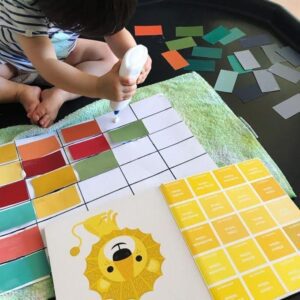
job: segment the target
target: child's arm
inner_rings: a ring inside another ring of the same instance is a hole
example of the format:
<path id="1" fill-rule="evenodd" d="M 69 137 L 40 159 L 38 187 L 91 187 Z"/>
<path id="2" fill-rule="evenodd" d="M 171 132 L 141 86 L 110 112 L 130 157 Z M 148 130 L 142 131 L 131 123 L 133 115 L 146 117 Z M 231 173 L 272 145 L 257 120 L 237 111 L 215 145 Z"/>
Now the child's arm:
<path id="1" fill-rule="evenodd" d="M 124 56 L 128 49 L 132 48 L 132 47 L 136 46 L 136 43 L 134 39 L 130 33 L 129 33 L 125 28 L 114 34 L 109 36 L 105 36 L 105 40 L 115 55 L 120 59 Z"/>
<path id="2" fill-rule="evenodd" d="M 121 84 L 121 81 L 118 73 L 119 69 L 120 63 L 116 64 L 111 71 L 103 76 L 99 77 L 85 73 L 70 65 L 57 59 L 55 51 L 49 38 L 44 36 L 34 37 L 26 37 L 19 34 L 18 40 L 25 54 L 43 78 L 55 86 L 64 90 L 72 93 L 94 98 L 106 98 L 112 100 L 123 100 L 123 88 L 122 83 L 125 85 L 133 85 L 136 84 L 127 80 L 126 84 L 124 80 Z"/>
<path id="3" fill-rule="evenodd" d="M 116 56 L 121 59 L 125 54 L 127 50 L 137 45 L 133 37 L 129 31 L 125 29 L 125 28 L 111 36 L 107 36 L 106 35 L 105 40 Z M 137 81 L 137 84 L 143 83 L 148 75 L 151 69 L 152 63 L 150 56 L 149 56 L 147 61 L 142 72 Z"/>

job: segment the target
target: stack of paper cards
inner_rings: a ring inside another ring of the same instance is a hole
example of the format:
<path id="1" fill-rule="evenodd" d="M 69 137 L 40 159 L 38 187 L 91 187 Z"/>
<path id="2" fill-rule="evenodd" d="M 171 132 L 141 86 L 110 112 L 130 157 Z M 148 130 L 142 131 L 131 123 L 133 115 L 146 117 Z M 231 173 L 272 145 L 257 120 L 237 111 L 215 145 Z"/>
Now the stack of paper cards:
<path id="1" fill-rule="evenodd" d="M 123 195 L 132 195 L 150 186 L 157 186 L 163 182 L 186 176 L 194 173 L 213 169 L 217 166 L 196 139 L 166 98 L 162 95 L 156 95 L 131 105 L 121 112 L 119 124 L 113 123 L 113 113 L 106 114 L 96 119 L 69 127 L 55 133 L 17 141 L 0 147 L 0 293 L 34 282 L 50 274 L 41 237 L 40 230 L 53 220 L 88 210 L 99 203 Z"/>
<path id="2" fill-rule="evenodd" d="M 161 189 L 172 213 L 196 263 L 214 299 L 274 299 L 283 298 L 300 290 L 300 256 L 299 251 L 300 211 L 297 207 L 275 180 L 260 160 L 255 159 L 205 173 L 196 175 L 162 185 Z"/>

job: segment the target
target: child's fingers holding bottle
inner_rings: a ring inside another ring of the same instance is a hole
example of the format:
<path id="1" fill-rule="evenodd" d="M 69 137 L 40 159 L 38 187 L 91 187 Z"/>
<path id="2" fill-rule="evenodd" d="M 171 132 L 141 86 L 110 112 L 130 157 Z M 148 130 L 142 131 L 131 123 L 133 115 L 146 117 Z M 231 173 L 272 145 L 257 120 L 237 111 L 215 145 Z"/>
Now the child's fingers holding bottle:
<path id="1" fill-rule="evenodd" d="M 147 61 L 146 62 L 144 66 L 142 71 L 137 80 L 137 84 L 139 84 L 143 83 L 146 79 L 151 70 L 152 66 L 152 60 L 150 56 L 148 55 Z"/>
<path id="2" fill-rule="evenodd" d="M 125 78 L 121 79 L 119 75 L 119 70 L 121 62 L 117 62 L 109 72 L 102 76 L 98 78 L 97 82 L 96 91 L 97 97 L 106 99 L 114 101 L 121 101 L 130 94 L 132 93 L 132 89 L 136 89 L 135 82 L 129 79 L 130 78 Z"/>
<path id="3" fill-rule="evenodd" d="M 126 100 L 132 98 L 132 97 L 135 93 L 137 88 L 137 86 L 138 85 L 135 84 L 131 85 L 123 86 L 123 91 L 122 89 L 123 96 L 123 100 Z"/>
<path id="4" fill-rule="evenodd" d="M 129 77 L 118 77 L 120 78 L 120 82 L 122 86 L 123 100 L 125 100 L 129 99 L 135 94 L 137 87 L 137 80 Z"/>

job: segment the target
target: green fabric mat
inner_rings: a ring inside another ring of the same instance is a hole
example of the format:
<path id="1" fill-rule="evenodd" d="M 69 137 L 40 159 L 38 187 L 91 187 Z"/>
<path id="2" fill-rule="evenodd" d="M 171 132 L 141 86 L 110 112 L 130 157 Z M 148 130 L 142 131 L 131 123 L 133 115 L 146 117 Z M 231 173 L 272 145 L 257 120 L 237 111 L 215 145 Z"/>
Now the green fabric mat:
<path id="1" fill-rule="evenodd" d="M 151 85 L 138 89 L 133 101 L 137 101 L 155 94 L 162 93 L 170 100 L 173 106 L 181 115 L 193 133 L 218 165 L 220 167 L 253 158 L 260 158 L 267 166 L 271 172 L 290 196 L 295 198 L 295 194 L 288 182 L 278 167 L 257 140 L 253 134 L 243 122 L 236 116 L 207 82 L 200 76 L 196 73 L 189 73 L 163 82 Z M 14 139 L 29 137 L 40 134 L 49 132 L 96 117 L 109 111 L 109 105 L 108 101 L 99 100 L 71 114 L 48 129 L 43 129 L 36 126 L 26 125 L 12 127 L 4 129 L 0 129 L 0 144 L 8 142 Z M 3 295 L 0 299 L 47 299 L 54 295 L 52 281 L 48 279 L 28 287 Z"/>

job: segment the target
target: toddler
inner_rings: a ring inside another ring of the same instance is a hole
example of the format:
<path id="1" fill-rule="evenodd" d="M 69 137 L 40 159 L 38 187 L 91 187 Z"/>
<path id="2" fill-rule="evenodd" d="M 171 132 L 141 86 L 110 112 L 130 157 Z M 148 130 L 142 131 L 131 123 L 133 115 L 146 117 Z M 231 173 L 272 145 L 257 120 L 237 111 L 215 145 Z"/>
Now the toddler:
<path id="1" fill-rule="evenodd" d="M 118 74 L 120 61 L 128 49 L 136 45 L 135 40 L 125 27 L 136 8 L 136 0 L 0 0 L 0 103 L 19 102 L 23 105 L 31 121 L 43 127 L 48 127 L 53 123 L 62 104 L 66 101 L 83 96 L 121 101 L 132 97 L 136 90 L 138 84 L 145 80 L 151 68 L 151 58 L 149 57 L 137 81 L 133 81 L 129 78 L 120 78 Z M 29 85 L 39 76 L 52 86 L 42 91 L 38 86 Z M 104 37 L 105 42 L 94 40 L 100 37 Z M 90 38 L 81 39 L 80 35 Z"/>

